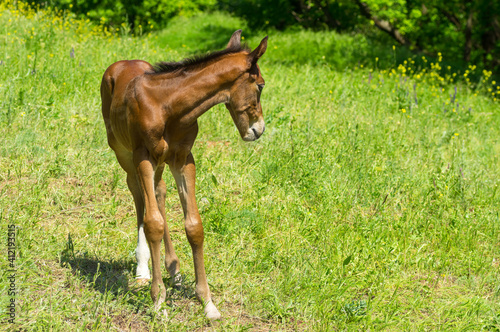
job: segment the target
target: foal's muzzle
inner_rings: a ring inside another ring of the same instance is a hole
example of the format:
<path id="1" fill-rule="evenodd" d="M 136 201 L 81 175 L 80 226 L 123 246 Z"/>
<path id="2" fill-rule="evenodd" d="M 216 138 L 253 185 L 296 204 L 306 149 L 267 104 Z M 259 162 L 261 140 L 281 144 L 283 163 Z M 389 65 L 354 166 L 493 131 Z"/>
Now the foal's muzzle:
<path id="1" fill-rule="evenodd" d="M 246 135 L 243 138 L 244 141 L 254 141 L 258 139 L 264 133 L 265 129 L 265 123 L 263 119 L 264 118 L 262 118 L 255 122 L 251 125 L 247 131 Z"/>

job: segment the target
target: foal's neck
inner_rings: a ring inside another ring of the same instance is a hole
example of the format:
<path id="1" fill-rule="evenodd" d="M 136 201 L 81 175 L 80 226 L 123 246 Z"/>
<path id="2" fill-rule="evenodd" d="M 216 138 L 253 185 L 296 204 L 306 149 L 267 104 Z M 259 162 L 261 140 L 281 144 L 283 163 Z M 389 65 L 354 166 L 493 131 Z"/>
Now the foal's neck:
<path id="1" fill-rule="evenodd" d="M 229 101 L 229 90 L 239 76 L 245 72 L 244 61 L 245 57 L 235 55 L 231 55 L 223 58 L 195 71 L 184 73 L 174 77 L 164 77 L 165 82 L 171 83 L 163 85 L 166 90 L 162 94 L 165 96 L 169 96 L 167 101 L 170 105 L 166 105 L 171 111 L 173 116 L 177 118 L 180 125 L 187 126 L 193 125 L 196 119 L 212 107 L 220 103 L 225 103 Z"/>

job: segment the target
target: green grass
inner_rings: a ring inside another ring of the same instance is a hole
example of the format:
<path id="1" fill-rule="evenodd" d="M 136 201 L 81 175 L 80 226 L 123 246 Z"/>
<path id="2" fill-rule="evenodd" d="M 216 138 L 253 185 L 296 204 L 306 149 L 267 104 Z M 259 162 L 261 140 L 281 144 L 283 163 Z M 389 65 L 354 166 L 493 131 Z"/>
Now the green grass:
<path id="1" fill-rule="evenodd" d="M 219 13 L 175 21 L 165 30 L 151 36 L 131 37 L 124 31 L 107 35 L 88 23 L 51 13 L 5 10 L 3 6 L 0 15 L 0 217 L 2 243 L 7 243 L 7 225 L 16 224 L 16 324 L 6 324 L 9 283 L 5 272 L 0 281 L 0 330 L 156 330 L 189 331 L 198 329 L 287 331 L 376 330 L 500 330 L 500 225 L 499 220 L 500 134 L 497 86 L 488 73 L 479 73 L 479 84 L 453 78 L 452 72 L 435 70 L 415 56 L 400 68 L 391 59 L 404 51 L 387 46 L 384 69 L 378 69 L 370 40 L 357 44 L 361 38 L 305 31 L 270 34 L 269 48 L 259 64 L 267 84 L 262 98 L 267 130 L 261 139 L 252 143 L 242 142 L 225 107 L 216 107 L 200 119 L 200 133 L 193 150 L 198 167 L 197 196 L 206 232 L 205 251 L 208 276 L 214 299 L 225 319 L 212 327 L 202 316 L 202 308 L 191 296 L 194 278 L 190 248 L 183 231 L 182 216 L 173 178 L 167 173 L 167 218 L 186 279 L 185 292 L 171 292 L 166 305 L 171 319 L 163 321 L 154 315 L 148 289 L 134 284 L 136 233 L 134 210 L 123 173 L 107 145 L 100 110 L 99 83 L 106 67 L 119 59 L 176 60 L 194 52 L 223 47 L 232 32 L 246 23 Z M 264 34 L 250 31 L 246 38 L 253 48 Z M 5 246 L 0 271 L 9 270 Z"/>

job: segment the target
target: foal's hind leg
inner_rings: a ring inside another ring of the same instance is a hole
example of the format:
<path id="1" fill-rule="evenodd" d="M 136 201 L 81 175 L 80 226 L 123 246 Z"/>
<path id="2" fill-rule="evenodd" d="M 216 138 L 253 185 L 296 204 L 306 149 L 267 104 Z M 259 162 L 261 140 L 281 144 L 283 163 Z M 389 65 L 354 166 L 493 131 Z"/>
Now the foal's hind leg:
<path id="1" fill-rule="evenodd" d="M 162 174 L 164 169 L 164 165 L 160 165 L 157 169 L 155 173 L 155 190 L 156 198 L 159 209 L 164 221 L 164 236 L 163 236 L 165 248 L 165 266 L 171 277 L 170 282 L 172 286 L 176 287 L 180 286 L 181 282 L 181 278 L 179 272 L 179 260 L 176 254 L 170 237 L 169 230 L 166 218 L 165 206 L 166 190 L 166 186 L 164 181 L 162 178 Z"/>
<path id="2" fill-rule="evenodd" d="M 151 279 L 148 264 L 150 257 L 150 253 L 144 231 L 144 200 L 142 196 L 140 186 L 138 182 L 137 176 L 134 171 L 134 174 L 128 173 L 127 176 L 127 184 L 133 196 L 136 209 L 137 219 L 137 226 L 138 234 L 137 245 L 135 255 L 136 253 L 137 264 L 136 277 L 140 283 L 141 282 Z"/>
<path id="3" fill-rule="evenodd" d="M 135 205 L 137 218 L 137 226 L 138 234 L 136 252 L 137 266 L 136 277 L 140 283 L 151 279 L 148 264 L 150 257 L 150 253 L 144 231 L 144 200 L 138 180 L 137 173 L 133 161 L 132 153 L 117 144 L 111 144 L 115 141 L 114 136 L 111 135 L 109 139 L 110 143 L 114 151 L 120 166 L 124 169 L 127 174 L 127 185 L 133 197 Z"/>
<path id="4" fill-rule="evenodd" d="M 155 172 L 153 162 L 150 158 L 148 151 L 144 148 L 139 148 L 133 151 L 133 161 L 136 168 L 138 181 L 140 186 L 145 205 L 144 232 L 150 249 L 153 271 L 153 275 L 151 289 L 151 296 L 156 310 L 159 310 L 161 304 L 165 301 L 166 295 L 166 290 L 162 280 L 160 247 L 164 232 L 164 218 L 161 213 L 157 202 L 155 190 Z"/>

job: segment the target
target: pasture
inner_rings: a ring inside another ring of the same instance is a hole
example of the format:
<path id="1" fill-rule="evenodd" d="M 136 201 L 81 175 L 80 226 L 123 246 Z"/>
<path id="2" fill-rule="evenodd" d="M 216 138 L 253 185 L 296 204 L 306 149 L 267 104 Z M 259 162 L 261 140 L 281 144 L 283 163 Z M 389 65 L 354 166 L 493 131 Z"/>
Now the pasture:
<path id="1" fill-rule="evenodd" d="M 261 99 L 267 130 L 257 142 L 243 143 L 224 105 L 213 108 L 199 119 L 200 131 L 193 152 L 197 167 L 197 197 L 205 231 L 205 263 L 212 296 L 224 319 L 214 325 L 202 317 L 203 309 L 193 297 L 194 274 L 190 247 L 186 239 L 175 182 L 167 171 L 167 218 L 184 278 L 183 291 L 170 291 L 165 306 L 170 318 L 164 321 L 154 314 L 148 288 L 135 284 L 136 223 L 133 202 L 122 171 L 107 143 L 100 107 L 99 87 L 104 69 L 120 59 L 142 59 L 150 62 L 179 60 L 196 52 L 223 48 L 234 30 L 240 28 L 252 49 L 259 43 L 262 32 L 245 33 L 245 23 L 220 13 L 174 20 L 165 31 L 141 36 L 130 36 L 126 27 L 110 32 L 65 13 L 45 11 L 36 13 L 19 1 L 16 8 L 5 2 L 0 5 L 0 224 L 3 247 L 0 263 L 0 330 L 111 330 L 225 331 L 448 330 L 500 330 L 500 194 L 498 190 L 500 175 L 500 89 L 491 72 L 446 65 L 446 54 L 433 59 L 408 53 L 390 45 L 384 47 L 362 38 L 323 32 L 297 31 L 269 33 L 269 47 L 259 64 L 267 85 Z M 8 323 L 10 299 L 15 299 L 15 321 Z M 15 243 L 15 258 L 9 259 L 7 243 Z M 9 225 L 16 226 L 15 237 L 9 231 Z"/>

